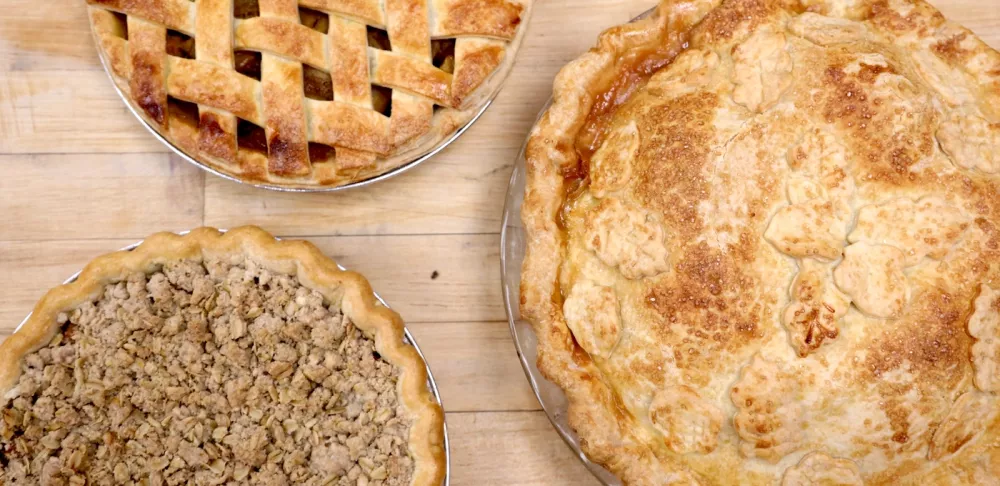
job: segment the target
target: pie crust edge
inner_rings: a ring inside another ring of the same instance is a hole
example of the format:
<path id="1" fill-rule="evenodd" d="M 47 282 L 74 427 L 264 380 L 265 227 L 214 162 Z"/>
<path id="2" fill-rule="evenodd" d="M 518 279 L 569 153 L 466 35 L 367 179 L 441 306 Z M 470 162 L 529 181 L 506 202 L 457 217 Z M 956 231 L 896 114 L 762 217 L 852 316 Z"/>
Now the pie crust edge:
<path id="1" fill-rule="evenodd" d="M 632 50 L 681 50 L 686 48 L 686 34 L 724 0 L 661 0 L 653 16 L 628 24 L 611 27 L 600 35 L 595 46 L 560 70 L 553 84 L 552 102 L 532 130 L 525 150 L 526 182 L 521 214 L 526 240 L 520 287 L 520 310 L 522 317 L 531 324 L 537 336 L 537 366 L 544 376 L 563 390 L 568 400 L 567 420 L 580 439 L 580 447 L 590 460 L 606 468 L 626 484 L 647 484 L 653 476 L 668 484 L 699 484 L 697 475 L 689 472 L 681 463 L 663 463 L 636 437 L 629 437 L 632 418 L 603 378 L 588 354 L 577 345 L 563 315 L 559 278 L 565 234 L 559 223 L 561 207 L 570 189 L 563 178 L 572 173 L 578 156 L 575 147 L 576 137 L 588 120 L 597 98 L 607 92 Z M 913 10 L 921 16 L 942 15 L 923 0 L 910 0 L 922 6 Z M 981 441 L 996 440 L 998 421 L 994 421 Z M 944 467 L 929 473 L 926 480 L 946 474 Z M 739 482 L 739 471 L 730 471 L 723 477 Z M 978 40 L 968 28 L 952 23 L 961 31 Z M 963 62 L 948 60 L 949 64 L 961 66 Z M 750 0 L 731 0 L 744 4 Z"/>
<path id="2" fill-rule="evenodd" d="M 274 272 L 296 276 L 304 287 L 319 291 L 329 301 L 341 301 L 341 311 L 360 329 L 372 334 L 376 349 L 382 357 L 401 371 L 398 387 L 399 399 L 411 415 L 408 448 L 415 462 L 411 485 L 437 485 L 443 482 L 446 471 L 446 454 L 444 446 L 444 414 L 427 387 L 428 375 L 426 366 L 414 347 L 404 343 L 404 322 L 396 312 L 379 304 L 368 281 L 358 273 L 340 270 L 335 262 L 311 243 L 300 240 L 278 240 L 259 227 L 245 226 L 224 232 L 206 227 L 196 229 L 183 236 L 167 232 L 154 234 L 133 250 L 113 252 L 96 258 L 85 267 L 74 282 L 53 288 L 42 297 L 23 326 L 0 345 L 0 398 L 17 383 L 24 357 L 46 345 L 59 330 L 58 315 L 98 296 L 108 284 L 115 283 L 131 272 L 149 273 L 167 261 L 186 259 L 201 260 L 207 256 L 245 256 Z"/>
<path id="3" fill-rule="evenodd" d="M 559 303 L 559 273 L 564 235 L 557 223 L 565 192 L 563 172 L 576 161 L 575 138 L 588 116 L 597 96 L 611 84 L 629 50 L 648 48 L 661 41 L 677 47 L 683 42 L 679 35 L 695 24 L 721 0 L 698 1 L 698 9 L 685 9 L 676 4 L 661 3 L 653 16 L 633 23 L 613 27 L 600 34 L 596 46 L 563 68 L 554 80 L 552 103 L 532 131 L 525 150 L 526 172 L 526 188 L 521 214 L 527 240 L 520 287 L 522 317 L 531 323 L 538 337 L 537 366 L 544 376 L 558 385 L 567 395 L 569 424 L 579 434 L 582 449 L 592 461 L 605 467 L 628 483 L 639 483 L 655 474 L 665 479 L 685 480 L 687 474 L 679 470 L 663 470 L 661 464 L 641 442 L 630 442 L 624 433 L 630 420 L 587 353 L 576 347 Z M 627 450 L 630 457 L 622 456 L 622 449 Z"/>

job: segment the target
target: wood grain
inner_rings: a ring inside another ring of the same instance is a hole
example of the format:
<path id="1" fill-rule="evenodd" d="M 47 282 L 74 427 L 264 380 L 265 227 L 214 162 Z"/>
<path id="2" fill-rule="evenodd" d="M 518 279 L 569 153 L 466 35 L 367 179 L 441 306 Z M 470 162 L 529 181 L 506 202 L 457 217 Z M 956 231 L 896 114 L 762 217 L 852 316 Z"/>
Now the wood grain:
<path id="1" fill-rule="evenodd" d="M 36 71 L 99 70 L 96 51 L 91 40 L 86 8 L 83 1 L 68 1 L 4 0 L 0 12 L 0 72 L 19 71 Z"/>
<path id="2" fill-rule="evenodd" d="M 453 485 L 577 485 L 586 486 L 599 484 L 558 436 L 542 412 L 505 412 L 501 413 L 446 413 L 452 455 Z"/>
<path id="3" fill-rule="evenodd" d="M 9 334 L 31 310 L 35 304 L 49 288 L 59 285 L 72 275 L 81 270 L 85 263 L 100 255 L 119 249 L 135 241 L 122 238 L 122 240 L 75 240 L 53 241 L 28 240 L 12 241 L 0 241 L 0 275 L 17 277 L 19 284 L 15 286 L 10 286 L 0 294 L 0 334 Z"/>
<path id="4" fill-rule="evenodd" d="M 364 274 L 379 294 L 410 323 L 477 322 L 506 320 L 500 292 L 499 243 L 498 235 L 444 235 L 422 236 L 398 235 L 385 237 L 313 237 L 308 240 L 346 267 Z M 0 275 L 23 274 L 16 289 L 7 293 L 0 293 L 0 331 L 10 328 L 10 322 L 24 316 L 45 291 L 81 269 L 90 260 L 102 253 L 116 250 L 140 239 L 156 229 L 146 229 L 142 236 L 135 236 L 128 239 L 42 240 L 36 238 L 0 240 Z M 182 230 L 198 226 L 199 222 L 175 224 L 153 221 L 161 227 Z M 99 219 L 85 212 L 81 224 Z M 115 234 L 115 238 L 124 238 L 128 234 Z M 106 234 L 116 233 L 117 229 L 112 227 Z M 37 255 L 46 255 L 45 259 L 38 260 Z M 133 221 L 132 227 L 141 226 Z M 93 223 L 98 228 L 99 221 Z"/>
<path id="5" fill-rule="evenodd" d="M 985 42 L 995 48 L 1000 48 L 1000 3 L 994 0 L 928 0 L 931 4 L 941 11 L 949 20 L 956 22 L 971 30 Z"/>
<path id="6" fill-rule="evenodd" d="M 499 253 L 499 237 L 494 234 L 481 235 L 410 235 L 308 238 L 325 252 L 346 267 L 365 275 L 379 294 L 409 322 L 497 321 L 506 319 L 501 296 Z"/>
<path id="7" fill-rule="evenodd" d="M 0 154 L 115 153 L 167 152 L 168 150 L 149 133 L 130 112 L 116 93 L 107 75 L 102 70 L 76 71 L 14 71 L 0 72 Z"/>
<path id="8" fill-rule="evenodd" d="M 0 0 L 0 176 L 0 276 L 19 283 L 0 294 L 0 340 L 19 323 L 42 293 L 81 268 L 88 260 L 160 230 L 181 230 L 205 224 L 226 227 L 254 223 L 282 236 L 304 236 L 347 266 L 364 274 L 395 309 L 401 312 L 432 367 L 445 403 L 452 442 L 453 485 L 494 484 L 592 485 L 597 483 L 552 429 L 525 380 L 509 335 L 500 295 L 498 234 L 506 188 L 514 160 L 538 113 L 551 95 L 551 81 L 560 68 L 590 47 L 601 30 L 639 15 L 655 3 L 651 0 L 538 0 L 527 38 L 505 87 L 485 115 L 460 139 L 430 161 L 397 178 L 361 189 L 331 194 L 288 194 L 255 190 L 205 174 L 176 157 L 146 131 L 119 99 L 96 57 L 82 0 L 60 1 Z M 933 1 L 952 20 L 967 26 L 993 46 L 1000 46 L 1000 0 Z"/>
<path id="9" fill-rule="evenodd" d="M 407 324 L 424 354 L 437 382 L 447 411 L 537 411 L 541 409 L 529 386 L 519 362 L 506 321 L 483 323 L 427 323 Z"/>
<path id="10" fill-rule="evenodd" d="M 473 144 L 476 136 L 477 125 L 437 158 L 398 177 L 367 187 L 336 193 L 297 194 L 265 192 L 214 177 L 206 181 L 205 221 L 210 225 L 234 225 L 254 223 L 286 235 L 311 235 L 321 233 L 342 235 L 357 234 L 418 234 L 495 233 L 500 224 L 504 196 L 517 149 L 512 142 L 508 148 L 489 151 L 490 155 L 475 161 L 461 155 L 466 143 Z"/>
<path id="11" fill-rule="evenodd" d="M 0 180 L 0 215 L 0 240 L 19 240 L 121 238 L 127 237 L 139 239 L 155 231 L 188 229 L 203 224 L 204 173 L 173 155 L 159 154 L 123 155 L 119 154 L 91 155 L 61 155 L 0 156 L 0 166 L 5 171 Z"/>

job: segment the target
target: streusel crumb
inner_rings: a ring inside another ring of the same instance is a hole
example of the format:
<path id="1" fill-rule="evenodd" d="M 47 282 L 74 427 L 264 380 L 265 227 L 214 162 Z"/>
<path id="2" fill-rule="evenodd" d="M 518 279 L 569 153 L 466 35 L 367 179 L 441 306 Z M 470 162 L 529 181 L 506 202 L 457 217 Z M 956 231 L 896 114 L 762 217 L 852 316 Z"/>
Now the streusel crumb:
<path id="1" fill-rule="evenodd" d="M 269 272 L 252 260 L 177 262 L 149 275 L 138 273 L 108 287 L 96 301 L 59 316 L 62 329 L 47 346 L 25 357 L 18 384 L 4 397 L 0 430 L 0 484 L 106 485 L 136 482 L 146 485 L 215 484 L 408 485 L 414 467 L 407 448 L 409 424 L 397 399 L 398 370 L 378 356 L 373 343 L 340 312 L 338 303 L 328 304 L 318 292 L 303 287 L 294 277 Z"/>

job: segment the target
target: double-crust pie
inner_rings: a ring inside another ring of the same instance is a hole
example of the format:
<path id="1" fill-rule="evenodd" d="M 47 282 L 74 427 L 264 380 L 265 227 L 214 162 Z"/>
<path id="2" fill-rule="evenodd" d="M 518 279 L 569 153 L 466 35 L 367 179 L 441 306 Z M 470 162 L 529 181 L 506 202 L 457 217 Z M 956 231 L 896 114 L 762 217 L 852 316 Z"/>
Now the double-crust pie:
<path id="1" fill-rule="evenodd" d="M 440 485 L 445 475 L 443 412 L 428 390 L 426 366 L 414 348 L 404 342 L 403 323 L 396 313 L 378 304 L 367 281 L 355 273 L 342 271 L 315 247 L 303 241 L 278 241 L 258 228 L 244 227 L 223 234 L 206 227 L 182 236 L 161 232 L 134 249 L 109 254 L 92 261 L 74 282 L 52 289 L 37 305 L 23 327 L 0 346 L 0 484 L 84 485 L 143 484 L 151 486 L 189 484 Z"/>
<path id="2" fill-rule="evenodd" d="M 244 181 L 286 187 L 333 187 L 374 177 L 422 156 L 466 124 L 496 92 L 512 64 L 527 22 L 531 0 L 112 0 L 86 0 L 97 46 L 118 89 L 137 107 L 137 113 L 162 136 L 196 160 L 220 172 Z"/>
<path id="3" fill-rule="evenodd" d="M 538 367 L 568 394 L 570 420 L 587 455 L 629 484 L 956 484 L 1000 484 L 1000 87 L 1000 54 L 920 0 L 663 0 L 653 18 L 605 31 L 595 48 L 567 66 L 555 81 L 554 101 L 531 135 L 526 152 L 528 177 L 522 213 L 528 240 L 521 285 L 521 310 L 538 334 Z"/>

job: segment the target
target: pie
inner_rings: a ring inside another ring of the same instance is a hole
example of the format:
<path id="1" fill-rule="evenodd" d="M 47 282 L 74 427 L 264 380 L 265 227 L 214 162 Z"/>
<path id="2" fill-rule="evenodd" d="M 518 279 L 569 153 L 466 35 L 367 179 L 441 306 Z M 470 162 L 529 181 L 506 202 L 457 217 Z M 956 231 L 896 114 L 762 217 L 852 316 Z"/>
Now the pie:
<path id="1" fill-rule="evenodd" d="M 334 187 L 371 178 L 419 158 L 456 133 L 480 111 L 498 90 L 514 59 L 530 13 L 531 0 L 165 0 L 86 0 L 97 47 L 116 86 L 155 132 L 197 161 L 222 174 L 248 182 L 290 188 Z"/>
<path id="2" fill-rule="evenodd" d="M 21 329 L 0 345 L 0 483 L 58 485 L 109 484 L 175 485 L 180 484 L 441 485 L 446 469 L 442 410 L 429 393 L 425 363 L 414 348 L 403 341 L 403 323 L 397 314 L 376 302 L 369 284 L 358 274 L 344 271 L 312 245 L 301 241 L 278 241 L 258 227 L 244 227 L 224 233 L 205 227 L 184 235 L 157 233 L 135 249 L 102 256 L 90 263 L 74 282 L 47 292 Z"/>
<path id="3" fill-rule="evenodd" d="M 736 484 L 831 485 L 928 484 L 1000 484 L 1000 114 L 1000 54 L 921 0 L 663 0 L 652 18 L 606 30 L 593 49 L 565 67 L 555 81 L 553 103 L 531 134 L 526 151 L 527 183 L 522 211 L 527 243 L 521 283 L 521 311 L 538 335 L 538 368 L 567 393 L 569 422 L 579 435 L 584 453 L 628 484 Z"/>

